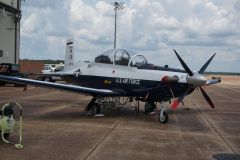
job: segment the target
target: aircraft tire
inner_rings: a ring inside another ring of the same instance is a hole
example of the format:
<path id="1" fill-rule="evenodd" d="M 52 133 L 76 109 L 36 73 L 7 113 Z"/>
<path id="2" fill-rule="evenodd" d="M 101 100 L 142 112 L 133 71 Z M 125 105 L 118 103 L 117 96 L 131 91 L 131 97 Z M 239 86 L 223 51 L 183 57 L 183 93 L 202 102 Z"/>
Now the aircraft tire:
<path id="1" fill-rule="evenodd" d="M 5 86 L 6 82 L 0 81 L 0 86 Z"/>
<path id="2" fill-rule="evenodd" d="M 43 77 L 43 81 L 49 82 L 53 82 L 52 77 Z"/>
<path id="3" fill-rule="evenodd" d="M 92 106 L 90 110 L 91 114 L 91 116 L 95 116 L 95 115 L 100 113 L 98 113 L 100 110 L 100 105 L 98 103 L 94 103 L 93 105 L 92 103 Z"/>
<path id="4" fill-rule="evenodd" d="M 163 111 L 163 115 L 161 118 L 161 112 L 159 112 L 158 117 L 159 122 L 163 124 L 166 124 L 168 121 L 168 115 L 166 111 Z"/>
<path id="5" fill-rule="evenodd" d="M 147 113 L 153 112 L 156 107 L 156 105 L 152 102 L 153 103 L 149 102 L 145 102 L 144 109 L 144 114 L 149 114 Z"/>

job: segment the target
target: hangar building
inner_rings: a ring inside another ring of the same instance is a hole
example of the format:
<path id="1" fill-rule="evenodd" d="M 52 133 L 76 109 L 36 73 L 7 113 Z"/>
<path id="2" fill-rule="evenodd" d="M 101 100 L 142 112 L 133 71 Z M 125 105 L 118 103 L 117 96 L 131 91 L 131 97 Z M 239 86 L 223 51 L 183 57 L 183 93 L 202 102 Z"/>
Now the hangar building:
<path id="1" fill-rule="evenodd" d="M 20 31 L 21 7 L 21 0 L 0 0 L 0 63 L 11 63 L 18 64 L 19 62 L 19 57 L 20 37 Z"/>

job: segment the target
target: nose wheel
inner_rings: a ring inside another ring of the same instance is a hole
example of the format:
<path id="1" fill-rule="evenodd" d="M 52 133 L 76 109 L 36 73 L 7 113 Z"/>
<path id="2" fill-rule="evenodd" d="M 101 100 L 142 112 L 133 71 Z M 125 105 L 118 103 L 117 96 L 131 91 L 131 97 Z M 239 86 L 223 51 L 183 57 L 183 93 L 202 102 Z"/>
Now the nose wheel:
<path id="1" fill-rule="evenodd" d="M 168 115 L 166 111 L 165 112 L 165 108 L 166 107 L 162 106 L 160 112 L 158 114 L 158 119 L 160 123 L 164 124 L 168 122 Z"/>
<path id="2" fill-rule="evenodd" d="M 159 122 L 164 124 L 168 122 L 168 115 L 166 111 L 161 111 L 160 113 L 159 111 L 158 118 Z"/>

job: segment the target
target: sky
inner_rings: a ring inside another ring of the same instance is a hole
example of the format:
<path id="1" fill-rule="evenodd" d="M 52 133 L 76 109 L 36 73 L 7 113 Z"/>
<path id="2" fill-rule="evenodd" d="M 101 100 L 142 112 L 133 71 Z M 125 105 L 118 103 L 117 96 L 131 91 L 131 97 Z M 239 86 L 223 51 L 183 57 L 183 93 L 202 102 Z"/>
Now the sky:
<path id="1" fill-rule="evenodd" d="M 209 71 L 240 72 L 240 0 L 122 0 L 125 4 L 123 10 L 118 11 L 117 24 L 117 48 L 124 48 L 144 55 L 148 60 L 148 62 L 158 65 L 163 65 L 167 64 L 171 67 L 182 67 L 172 49 L 176 49 L 187 64 L 193 70 L 198 71 L 207 60 L 215 53 L 217 54 L 207 69 Z M 101 1 L 91 0 L 25 0 L 22 4 L 21 37 L 20 54 L 20 59 L 64 59 L 65 53 L 65 45 L 68 38 L 74 37 L 76 59 L 81 60 L 93 60 L 96 56 L 109 49 L 113 49 L 114 21 L 114 10 L 110 0 Z"/>

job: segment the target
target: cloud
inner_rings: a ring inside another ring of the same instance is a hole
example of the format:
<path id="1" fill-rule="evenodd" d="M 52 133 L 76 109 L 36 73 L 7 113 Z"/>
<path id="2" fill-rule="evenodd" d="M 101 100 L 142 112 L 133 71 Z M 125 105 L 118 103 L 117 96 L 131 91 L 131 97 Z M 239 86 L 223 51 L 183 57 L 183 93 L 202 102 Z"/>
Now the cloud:
<path id="1" fill-rule="evenodd" d="M 195 68 L 201 67 L 205 59 L 209 57 L 212 53 L 217 52 L 216 60 L 213 63 L 211 69 L 219 71 L 238 71 L 240 58 L 240 34 L 239 7 L 240 2 L 236 0 L 229 0 L 227 4 L 224 0 L 194 0 L 184 0 L 180 1 L 174 0 L 161 1 L 155 0 L 131 0 L 126 2 L 124 10 L 118 10 L 117 33 L 117 46 L 146 54 L 150 61 L 155 62 L 161 65 L 168 63 L 175 67 L 179 65 L 177 60 L 172 53 L 173 48 L 178 49 L 182 56 L 188 60 L 196 58 L 198 62 L 188 61 L 189 65 Z M 97 55 L 106 50 L 113 48 L 114 18 L 114 11 L 110 1 L 97 1 L 93 0 L 89 1 L 83 0 L 53 0 L 49 1 L 45 0 L 33 0 L 27 1 L 22 4 L 23 15 L 21 27 L 21 58 L 31 58 L 44 59 L 48 58 L 53 59 L 63 59 L 65 50 L 65 42 L 67 38 L 74 37 L 77 57 L 82 60 L 91 60 Z M 226 66 L 216 64 L 221 63 L 226 60 Z M 228 57 L 227 60 L 224 56 Z"/>

